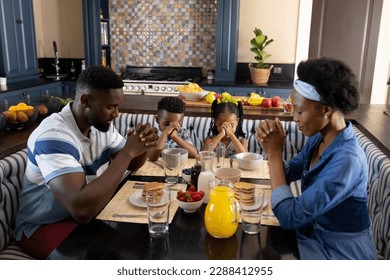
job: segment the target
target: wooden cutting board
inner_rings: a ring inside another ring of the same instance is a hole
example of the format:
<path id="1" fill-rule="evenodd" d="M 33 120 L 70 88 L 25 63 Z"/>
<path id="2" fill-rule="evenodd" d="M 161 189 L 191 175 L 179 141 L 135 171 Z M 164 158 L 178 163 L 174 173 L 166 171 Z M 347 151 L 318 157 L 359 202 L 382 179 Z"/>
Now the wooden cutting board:
<path id="1" fill-rule="evenodd" d="M 189 100 L 182 97 L 181 97 L 185 103 L 187 107 L 209 108 L 211 107 L 211 104 L 207 103 L 204 99 L 198 100 Z M 274 107 L 266 108 L 259 106 L 253 106 L 245 105 L 243 106 L 244 110 L 260 110 L 275 111 L 279 111 L 283 112 L 284 110 L 282 106 L 278 107 Z M 234 96 L 237 97 L 239 96 Z M 246 98 L 248 97 L 243 97 Z"/>

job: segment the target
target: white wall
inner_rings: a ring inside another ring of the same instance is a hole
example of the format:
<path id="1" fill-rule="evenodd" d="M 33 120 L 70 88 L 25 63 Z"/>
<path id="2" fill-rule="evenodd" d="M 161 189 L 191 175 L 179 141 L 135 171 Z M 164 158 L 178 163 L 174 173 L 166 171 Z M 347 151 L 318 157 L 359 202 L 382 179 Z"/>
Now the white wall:
<path id="1" fill-rule="evenodd" d="M 371 98 L 370 104 L 386 104 L 388 91 L 387 86 L 387 82 L 390 77 L 390 0 L 383 0 L 382 12 L 381 19 L 378 42 L 377 53 L 375 65 L 374 76 Z"/>
<path id="2" fill-rule="evenodd" d="M 250 41 L 254 36 L 253 31 L 255 27 L 259 28 L 267 35 L 269 39 L 275 39 L 272 43 L 266 47 L 266 51 L 272 55 L 265 61 L 269 63 L 295 63 L 296 49 L 298 28 L 299 6 L 300 0 L 240 0 L 240 7 L 239 31 L 238 38 L 238 62 L 255 62 L 254 55 L 250 50 L 251 46 Z"/>
<path id="3" fill-rule="evenodd" d="M 84 58 L 84 38 L 83 29 L 82 0 L 33 0 L 34 10 L 34 16 L 36 31 L 36 39 L 38 58 L 49 57 L 54 57 L 53 41 L 56 41 L 60 58 Z"/>
<path id="4" fill-rule="evenodd" d="M 241 0 L 240 5 L 240 13 L 238 51 L 238 62 L 255 62 L 254 55 L 250 50 L 250 39 L 254 36 L 253 32 L 254 26 L 262 29 L 264 33 L 275 40 L 265 49 L 273 55 L 266 61 L 270 63 L 295 63 L 296 67 L 300 61 L 307 59 L 310 40 L 310 28 L 312 5 L 312 0 Z M 381 24 L 378 41 L 378 45 L 371 98 L 370 104 L 385 104 L 387 99 L 387 81 L 389 80 L 390 72 L 390 0 L 384 0 L 382 9 Z"/>

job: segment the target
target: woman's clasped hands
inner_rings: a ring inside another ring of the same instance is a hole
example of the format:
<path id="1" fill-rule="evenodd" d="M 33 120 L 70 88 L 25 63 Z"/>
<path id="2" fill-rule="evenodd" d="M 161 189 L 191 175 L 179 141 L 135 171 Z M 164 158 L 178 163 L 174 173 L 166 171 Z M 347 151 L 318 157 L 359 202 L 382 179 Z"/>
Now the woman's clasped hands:
<path id="1" fill-rule="evenodd" d="M 267 153 L 277 150 L 278 151 L 282 151 L 286 135 L 282 124 L 278 118 L 275 118 L 275 120 L 268 120 L 268 119 L 261 121 L 256 129 L 256 138 Z"/>

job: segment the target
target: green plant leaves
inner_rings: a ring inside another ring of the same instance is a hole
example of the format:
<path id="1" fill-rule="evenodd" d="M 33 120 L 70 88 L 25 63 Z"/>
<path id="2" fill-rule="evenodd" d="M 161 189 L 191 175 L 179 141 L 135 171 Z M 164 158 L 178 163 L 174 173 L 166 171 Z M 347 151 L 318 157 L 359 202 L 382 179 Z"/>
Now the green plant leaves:
<path id="1" fill-rule="evenodd" d="M 254 57 L 258 63 L 256 68 L 263 68 L 264 62 L 267 58 L 271 56 L 271 55 L 266 53 L 264 50 L 265 47 L 274 41 L 275 40 L 271 39 L 268 40 L 268 36 L 264 35 L 261 30 L 255 27 L 254 31 L 255 37 L 251 39 L 250 43 L 253 47 L 250 48 L 250 51 L 254 52 L 257 55 Z"/>

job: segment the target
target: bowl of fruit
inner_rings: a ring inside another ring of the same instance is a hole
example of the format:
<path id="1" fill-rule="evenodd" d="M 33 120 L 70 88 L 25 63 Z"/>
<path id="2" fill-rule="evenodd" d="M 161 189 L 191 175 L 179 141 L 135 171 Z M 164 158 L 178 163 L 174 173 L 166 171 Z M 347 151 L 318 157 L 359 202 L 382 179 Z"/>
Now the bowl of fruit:
<path id="1" fill-rule="evenodd" d="M 204 90 L 198 85 L 199 84 L 189 82 L 191 83 L 182 86 L 178 86 L 177 88 L 179 91 L 181 96 L 188 100 L 200 100 L 206 96 L 209 92 L 210 91 Z"/>
<path id="2" fill-rule="evenodd" d="M 20 130 L 28 126 L 33 122 L 34 122 L 36 118 L 38 113 L 38 109 L 23 102 L 21 102 L 16 105 L 13 105 L 9 107 L 7 111 L 2 112 L 2 113 L 6 118 L 7 120 L 6 127 L 8 130 L 17 129 L 15 130 Z"/>
<path id="3" fill-rule="evenodd" d="M 196 191 L 195 186 L 190 186 L 187 191 L 178 191 L 177 193 L 176 200 L 180 208 L 181 208 L 187 213 L 193 213 L 202 205 L 204 198 L 204 192 L 202 191 Z"/>

